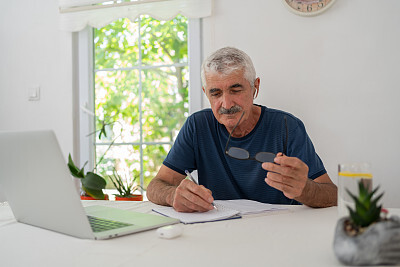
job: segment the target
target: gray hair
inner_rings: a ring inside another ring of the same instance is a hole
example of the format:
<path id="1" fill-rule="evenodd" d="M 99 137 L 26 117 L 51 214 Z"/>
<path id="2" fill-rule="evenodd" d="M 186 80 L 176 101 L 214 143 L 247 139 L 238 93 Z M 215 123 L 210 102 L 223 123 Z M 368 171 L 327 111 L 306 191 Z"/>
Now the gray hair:
<path id="1" fill-rule="evenodd" d="M 206 79 L 205 75 L 209 73 L 216 73 L 224 75 L 228 75 L 233 72 L 239 70 L 243 70 L 245 79 L 249 82 L 251 87 L 254 87 L 254 82 L 256 79 L 256 72 L 254 66 L 250 57 L 244 52 L 236 48 L 232 47 L 225 47 L 216 51 L 209 56 L 203 63 L 201 69 L 201 77 L 203 86 L 206 87 Z"/>

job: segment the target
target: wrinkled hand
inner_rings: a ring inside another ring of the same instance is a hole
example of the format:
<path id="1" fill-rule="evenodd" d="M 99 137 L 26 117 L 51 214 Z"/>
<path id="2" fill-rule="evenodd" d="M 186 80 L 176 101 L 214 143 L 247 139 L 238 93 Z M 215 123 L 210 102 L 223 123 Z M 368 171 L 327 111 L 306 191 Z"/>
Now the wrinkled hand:
<path id="1" fill-rule="evenodd" d="M 212 196 L 212 192 L 208 189 L 201 185 L 198 185 L 191 181 L 187 179 L 183 179 L 175 191 L 173 199 L 173 207 L 176 211 L 181 212 L 194 212 L 198 211 L 201 212 L 205 212 L 213 209 L 214 208 L 211 204 L 214 200 Z"/>
<path id="2" fill-rule="evenodd" d="M 293 157 L 288 157 L 282 154 L 283 153 L 278 153 L 272 164 L 267 162 L 262 164 L 262 168 L 268 171 L 265 181 L 268 185 L 277 189 L 283 192 L 286 197 L 293 199 L 301 196 L 308 180 L 308 174 L 309 168 L 304 162 L 297 158 Z"/>

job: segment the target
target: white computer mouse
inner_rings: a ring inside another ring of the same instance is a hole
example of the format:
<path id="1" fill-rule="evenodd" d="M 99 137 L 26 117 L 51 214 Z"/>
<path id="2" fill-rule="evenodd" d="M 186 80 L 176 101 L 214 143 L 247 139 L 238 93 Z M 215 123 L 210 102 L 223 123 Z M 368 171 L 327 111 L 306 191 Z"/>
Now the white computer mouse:
<path id="1" fill-rule="evenodd" d="M 157 230 L 157 234 L 160 238 L 171 239 L 180 236 L 183 232 L 183 226 L 178 224 L 176 225 L 170 225 L 158 228 Z"/>

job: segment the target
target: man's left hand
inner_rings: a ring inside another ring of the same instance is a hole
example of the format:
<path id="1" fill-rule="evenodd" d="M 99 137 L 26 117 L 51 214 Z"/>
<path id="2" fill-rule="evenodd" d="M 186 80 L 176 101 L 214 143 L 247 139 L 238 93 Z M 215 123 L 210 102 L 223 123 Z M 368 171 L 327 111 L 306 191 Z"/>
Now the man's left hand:
<path id="1" fill-rule="evenodd" d="M 277 189 L 283 192 L 285 196 L 291 199 L 294 199 L 301 196 L 308 180 L 308 174 L 309 168 L 304 162 L 297 158 L 293 157 L 288 157 L 279 152 L 274 160 L 275 163 L 270 163 L 266 162 L 262 164 L 262 168 L 268 171 L 265 181 L 268 185 Z"/>

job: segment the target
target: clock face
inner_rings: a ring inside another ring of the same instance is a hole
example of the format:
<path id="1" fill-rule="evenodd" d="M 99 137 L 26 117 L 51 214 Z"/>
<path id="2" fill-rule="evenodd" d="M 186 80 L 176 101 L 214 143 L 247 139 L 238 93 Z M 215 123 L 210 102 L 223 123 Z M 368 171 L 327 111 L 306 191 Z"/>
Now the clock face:
<path id="1" fill-rule="evenodd" d="M 310 16 L 319 14 L 327 9 L 333 4 L 335 0 L 283 0 L 283 1 L 288 8 L 293 12 L 299 15 Z"/>

